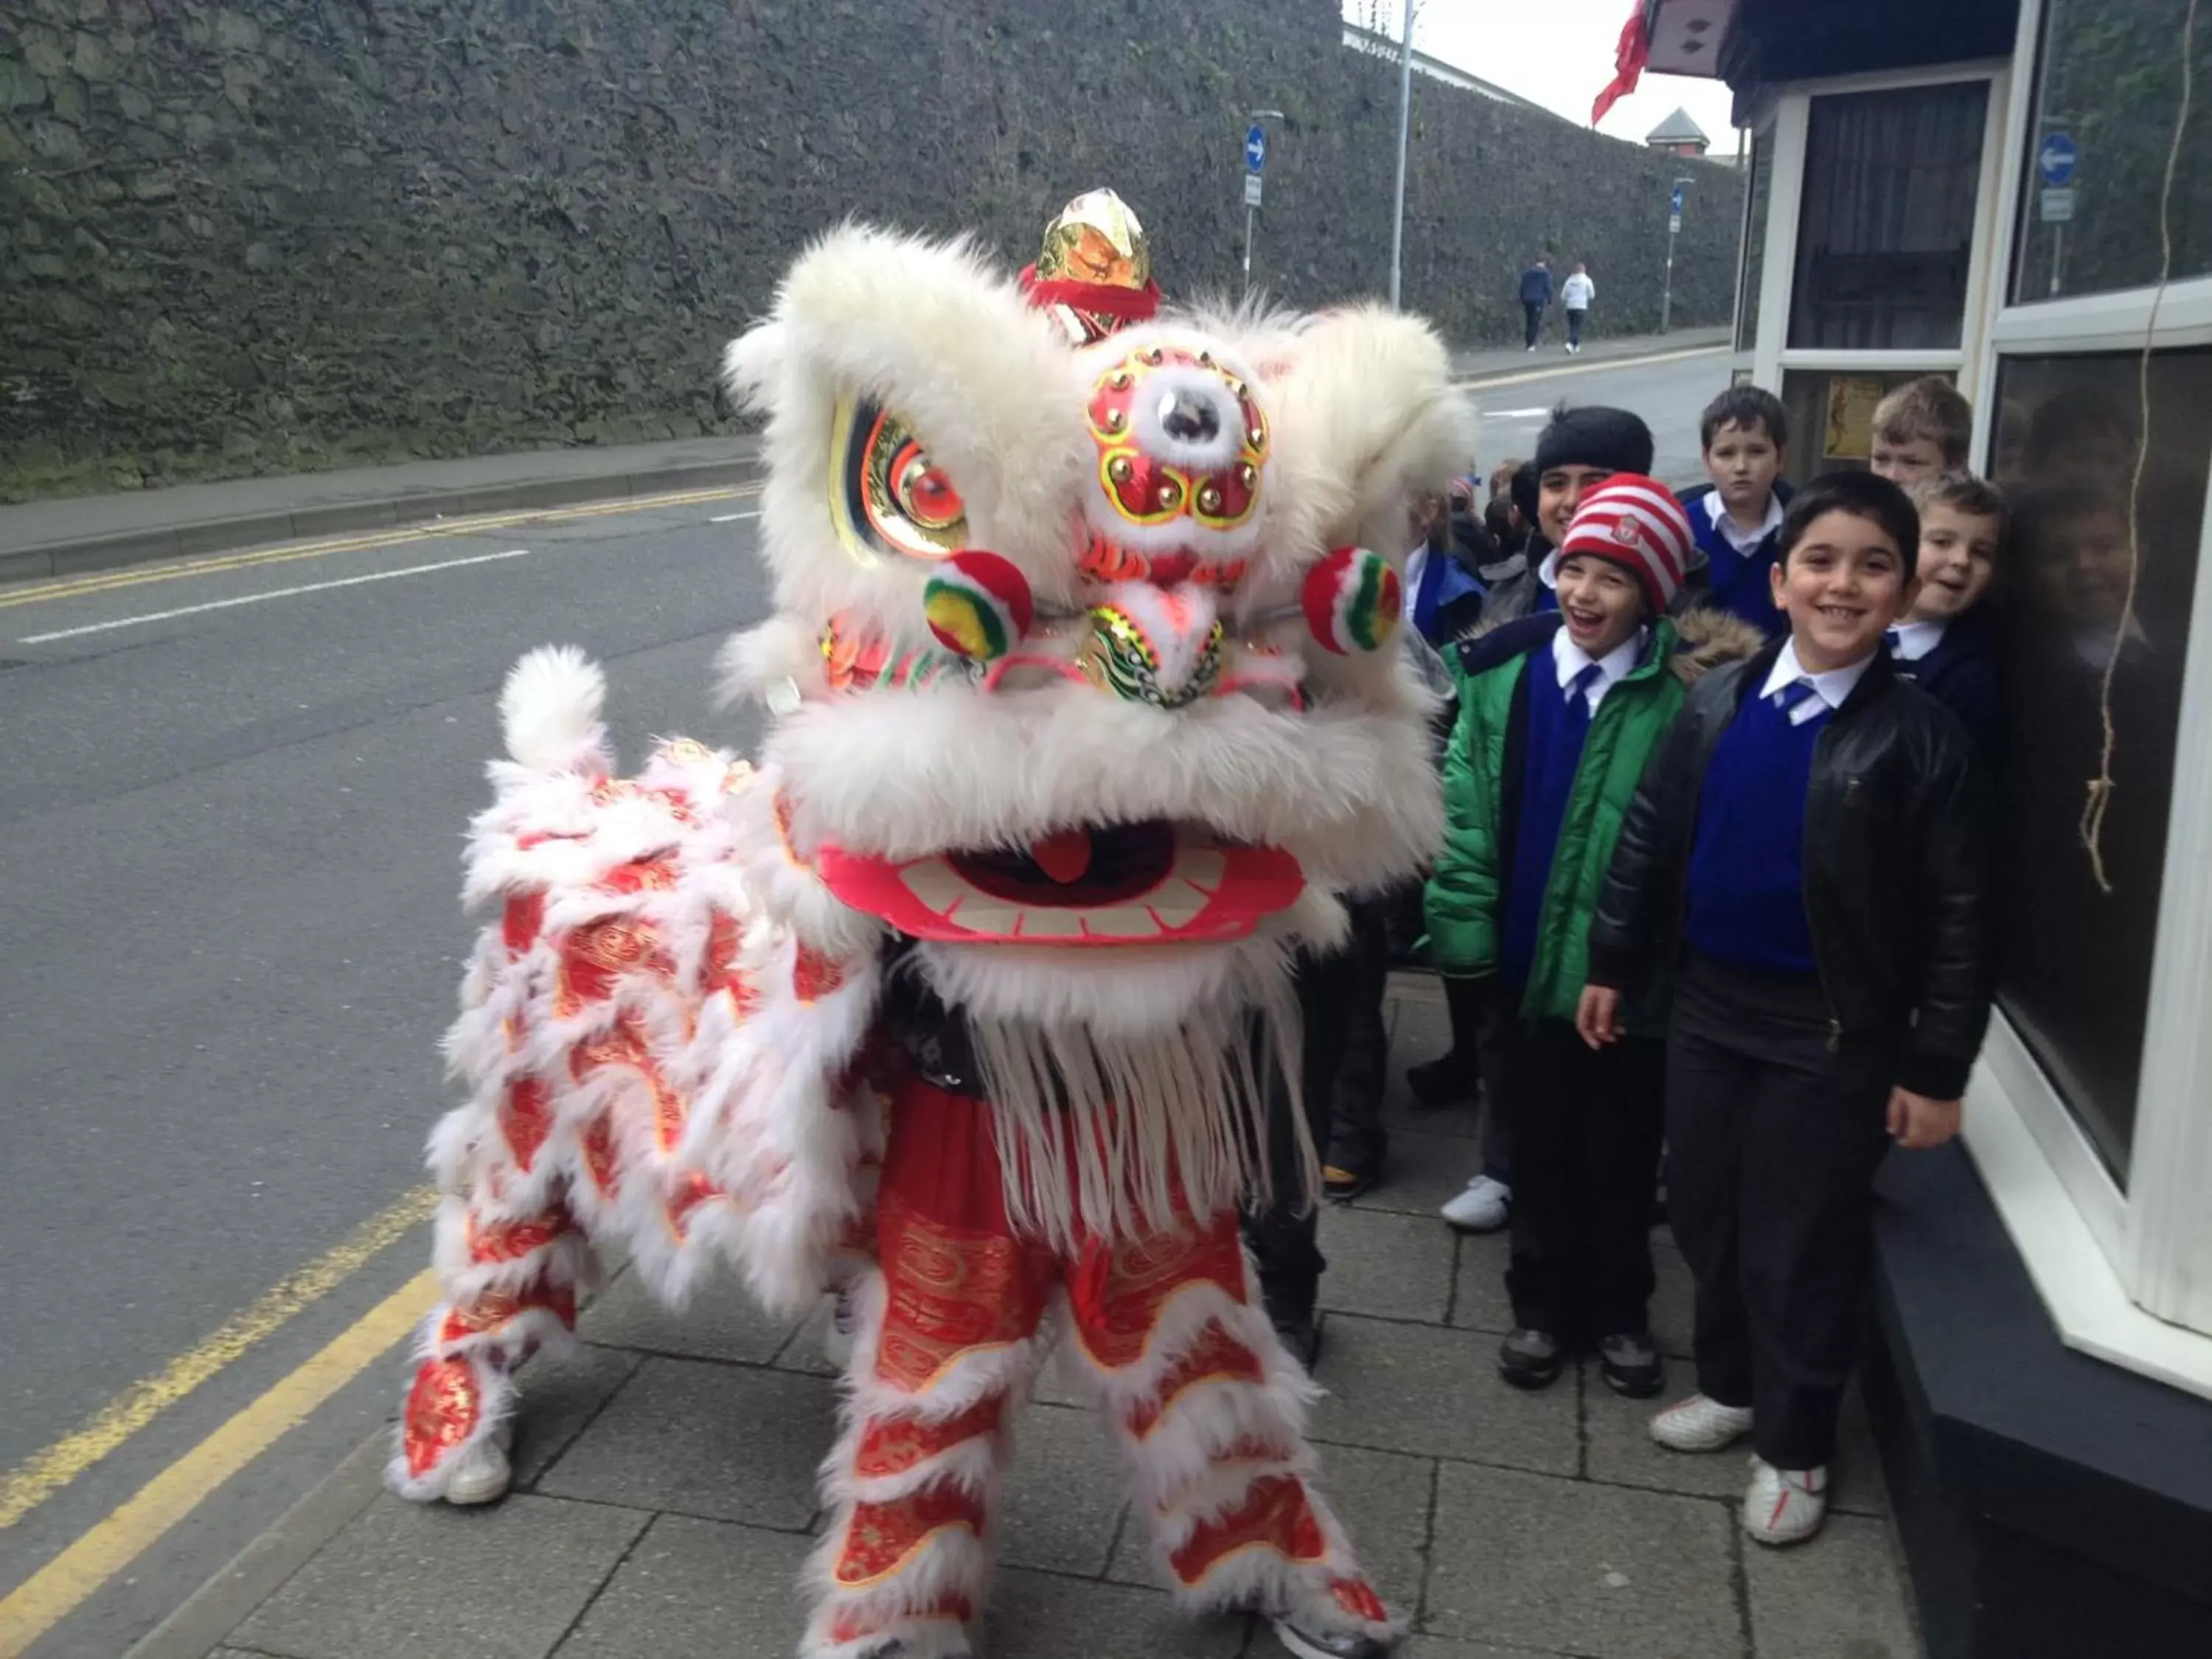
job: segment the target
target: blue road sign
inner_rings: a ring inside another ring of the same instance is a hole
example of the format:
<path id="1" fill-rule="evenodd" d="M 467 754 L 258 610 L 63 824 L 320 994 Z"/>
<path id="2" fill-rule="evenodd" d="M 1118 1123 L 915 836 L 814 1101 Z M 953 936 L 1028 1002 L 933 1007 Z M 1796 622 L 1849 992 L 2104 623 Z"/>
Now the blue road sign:
<path id="1" fill-rule="evenodd" d="M 1244 144 L 1244 157 L 1248 172 L 1257 175 L 1263 171 L 1267 149 L 1267 137 L 1264 129 L 1256 124 L 1248 129 Z"/>
<path id="2" fill-rule="evenodd" d="M 1671 196 L 1670 216 L 1679 217 L 1683 211 L 1685 189 L 1684 185 L 1678 181 L 1674 185 Z"/>
<path id="3" fill-rule="evenodd" d="M 2072 179 L 2079 161 L 2078 148 L 2070 136 L 2063 132 L 2051 132 L 2044 137 L 2037 151 L 2036 164 L 2041 181 L 2047 186 L 2063 186 Z"/>

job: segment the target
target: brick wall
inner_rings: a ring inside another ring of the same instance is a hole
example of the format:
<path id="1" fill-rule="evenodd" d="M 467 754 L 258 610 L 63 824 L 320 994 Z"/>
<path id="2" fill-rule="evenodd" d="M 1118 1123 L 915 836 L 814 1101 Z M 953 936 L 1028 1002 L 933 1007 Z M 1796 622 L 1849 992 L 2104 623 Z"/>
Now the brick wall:
<path id="1" fill-rule="evenodd" d="M 719 345 L 766 305 L 775 275 L 804 239 L 850 213 L 927 229 L 972 228 L 1016 263 L 1028 258 L 1048 213 L 1081 188 L 1112 182 L 1146 220 L 1170 292 L 1235 289 L 1244 230 L 1237 155 L 1249 107 L 1279 107 L 1255 277 L 1301 305 L 1382 290 L 1387 285 L 1396 67 L 1341 46 L 1332 0 L 9 0 L 0 25 L 0 499 L 544 444 L 614 442 L 714 431 L 722 421 L 710 380 Z M 1518 327 L 1514 278 L 1534 252 L 1589 259 L 1600 287 L 1599 331 L 1656 325 L 1669 177 L 1697 178 L 1676 264 L 1676 322 L 1724 321 L 1731 297 L 1739 193 L 1729 169 L 1668 158 L 1417 76 L 1404 295 L 1462 344 L 1506 337 Z"/>

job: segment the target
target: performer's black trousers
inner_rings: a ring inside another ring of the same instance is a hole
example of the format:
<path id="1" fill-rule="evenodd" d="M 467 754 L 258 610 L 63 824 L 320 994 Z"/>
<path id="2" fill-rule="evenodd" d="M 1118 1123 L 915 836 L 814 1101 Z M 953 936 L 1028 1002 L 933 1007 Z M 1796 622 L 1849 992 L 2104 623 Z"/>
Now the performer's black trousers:
<path id="1" fill-rule="evenodd" d="M 1753 1449 L 1774 1467 L 1794 1471 L 1824 1465 L 1832 1457 L 1841 1397 L 1855 1361 L 1870 1264 L 1873 1181 L 1887 1146 L 1887 1107 L 1899 1055 L 1896 1038 L 1844 1042 L 1832 1050 L 1825 1002 L 1815 978 L 1747 974 L 1691 953 L 1680 976 L 1666 1057 L 1668 1204 L 1676 1238 L 1697 1281 L 1695 1350 L 1699 1391 L 1723 1404 L 1753 1408 Z"/>
<path id="2" fill-rule="evenodd" d="M 1547 307 L 1542 304 L 1523 301 L 1526 326 L 1524 345 L 1532 346 L 1537 343 L 1541 331 L 1543 315 Z"/>
<path id="3" fill-rule="evenodd" d="M 1665 1100 L 1666 1044 L 1656 1037 L 1626 1038 L 1593 1052 L 1565 1020 L 1545 1018 L 1525 1026 L 1506 1091 L 1512 1126 L 1511 1255 L 1506 1279 L 1516 1323 L 1578 1345 L 1611 1335 L 1644 1334 L 1655 1281 L 1649 1238 Z"/>
<path id="4" fill-rule="evenodd" d="M 1306 1130 L 1318 1155 L 1327 1156 L 1334 1133 L 1370 1138 L 1376 1159 L 1382 1156 L 1380 1107 L 1387 1056 L 1387 1032 L 1382 1006 L 1387 988 L 1387 900 L 1359 900 L 1352 904 L 1352 933 L 1345 948 L 1326 956 L 1301 956 L 1296 976 L 1304 1029 L 1301 1085 Z M 1277 1077 L 1271 1092 L 1267 1155 L 1273 1201 L 1245 1217 L 1245 1237 L 1254 1254 L 1265 1302 L 1271 1315 L 1311 1316 L 1326 1260 L 1317 1246 L 1318 1206 L 1305 1203 L 1288 1091 Z"/>

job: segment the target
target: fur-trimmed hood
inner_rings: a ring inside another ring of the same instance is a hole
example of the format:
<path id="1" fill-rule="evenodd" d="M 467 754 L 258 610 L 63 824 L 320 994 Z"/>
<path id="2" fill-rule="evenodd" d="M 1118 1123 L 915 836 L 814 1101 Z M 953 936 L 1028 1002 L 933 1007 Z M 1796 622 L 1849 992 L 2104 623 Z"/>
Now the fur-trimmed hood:
<path id="1" fill-rule="evenodd" d="M 1678 641 L 1669 667 L 1686 687 L 1692 685 L 1708 672 L 1734 661 L 1749 659 L 1766 645 L 1766 638 L 1758 629 L 1717 606 L 1698 605 L 1672 618 Z"/>

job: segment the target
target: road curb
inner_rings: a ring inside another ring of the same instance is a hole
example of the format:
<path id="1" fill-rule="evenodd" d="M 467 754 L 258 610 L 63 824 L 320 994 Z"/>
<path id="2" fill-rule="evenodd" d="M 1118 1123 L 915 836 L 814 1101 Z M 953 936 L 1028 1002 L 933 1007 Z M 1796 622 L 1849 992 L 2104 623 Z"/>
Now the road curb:
<path id="1" fill-rule="evenodd" d="M 757 457 L 668 466 L 645 471 L 544 478 L 460 491 L 433 491 L 198 520 L 189 524 L 78 538 L 0 552 L 0 581 L 65 577 L 147 562 L 181 558 L 307 538 L 390 528 L 439 520 L 649 496 L 687 489 L 740 485 L 757 481 L 763 471 Z"/>
<path id="2" fill-rule="evenodd" d="M 391 1452 L 392 1431 L 381 1426 L 271 1525 L 123 1656 L 123 1659 L 203 1659 L 374 1500 L 382 1489 L 382 1471 Z"/>

